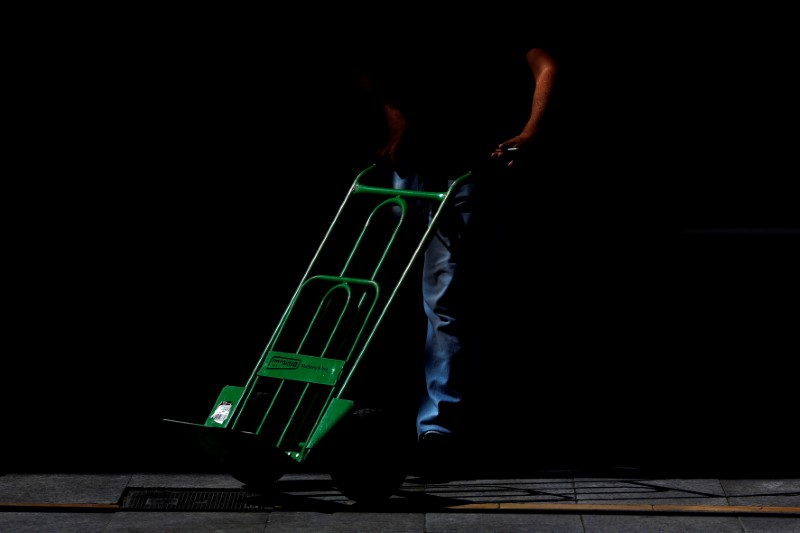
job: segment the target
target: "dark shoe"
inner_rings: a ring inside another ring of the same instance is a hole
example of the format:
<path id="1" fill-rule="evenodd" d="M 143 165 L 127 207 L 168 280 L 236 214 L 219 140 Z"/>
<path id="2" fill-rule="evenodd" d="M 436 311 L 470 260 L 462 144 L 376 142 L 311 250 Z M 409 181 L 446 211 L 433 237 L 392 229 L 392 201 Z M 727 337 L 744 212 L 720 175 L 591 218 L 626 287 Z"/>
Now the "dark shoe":
<path id="1" fill-rule="evenodd" d="M 436 446 L 446 443 L 452 440 L 452 436 L 435 430 L 429 430 L 423 434 L 420 438 L 420 442 L 421 446 L 425 447 Z"/>
<path id="2" fill-rule="evenodd" d="M 418 461 L 420 477 L 427 483 L 436 483 L 450 481 L 457 477 L 457 467 L 462 463 L 456 440 L 453 436 L 436 431 L 429 431 L 420 436 L 418 452 Z"/>

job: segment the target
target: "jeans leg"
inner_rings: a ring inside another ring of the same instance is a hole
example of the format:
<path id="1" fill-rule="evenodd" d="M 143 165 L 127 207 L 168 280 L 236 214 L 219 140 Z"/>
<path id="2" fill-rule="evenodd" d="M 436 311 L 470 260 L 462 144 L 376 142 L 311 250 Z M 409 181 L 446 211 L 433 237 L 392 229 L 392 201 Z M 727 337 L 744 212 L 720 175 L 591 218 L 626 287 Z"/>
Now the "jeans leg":
<path id="1" fill-rule="evenodd" d="M 424 308 L 428 321 L 424 366 L 426 387 L 418 409 L 417 428 L 419 436 L 432 429 L 445 434 L 460 433 L 463 425 L 463 394 L 468 384 L 471 346 L 465 341 L 469 326 L 467 316 L 469 312 L 466 292 L 469 273 L 473 269 L 467 248 L 471 243 L 467 231 L 473 209 L 472 188 L 468 183 L 458 192 L 455 201 L 439 220 L 439 225 L 424 255 L 423 276 L 423 294 Z"/>

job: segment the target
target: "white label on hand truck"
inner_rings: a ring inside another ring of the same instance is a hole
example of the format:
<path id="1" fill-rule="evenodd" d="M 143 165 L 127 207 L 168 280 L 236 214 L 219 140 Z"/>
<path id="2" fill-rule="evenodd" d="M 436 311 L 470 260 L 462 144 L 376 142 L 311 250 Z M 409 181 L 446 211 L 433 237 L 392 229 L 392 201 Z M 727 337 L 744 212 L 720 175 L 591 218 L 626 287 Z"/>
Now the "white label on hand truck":
<path id="1" fill-rule="evenodd" d="M 228 401 L 224 401 L 218 405 L 214 413 L 211 417 L 212 420 L 218 423 L 222 424 L 226 420 L 230 413 L 232 405 L 232 403 Z"/>

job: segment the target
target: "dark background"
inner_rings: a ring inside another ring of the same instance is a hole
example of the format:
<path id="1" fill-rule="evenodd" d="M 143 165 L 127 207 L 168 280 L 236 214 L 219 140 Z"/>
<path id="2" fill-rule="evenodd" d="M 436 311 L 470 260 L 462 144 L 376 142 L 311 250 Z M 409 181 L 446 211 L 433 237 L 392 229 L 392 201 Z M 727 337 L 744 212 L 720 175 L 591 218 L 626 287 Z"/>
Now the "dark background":
<path id="1" fill-rule="evenodd" d="M 201 422 L 223 385 L 241 385 L 251 371 L 354 175 L 369 162 L 360 130 L 351 123 L 354 104 L 337 78 L 335 64 L 318 49 L 319 29 L 277 13 L 251 14 L 204 12 L 114 12 L 98 13 L 51 12 L 21 15 L 13 80 L 14 135 L 8 146 L 14 157 L 5 181 L 7 288 L 3 447 L 4 469 L 204 468 L 209 464 L 163 430 L 162 418 Z M 521 243 L 519 251 L 501 251 L 486 273 L 499 287 L 486 293 L 486 378 L 481 416 L 475 419 L 506 442 L 531 442 L 513 451 L 522 460 L 547 456 L 554 462 L 790 471 L 798 465 L 789 449 L 796 399 L 792 365 L 798 351 L 797 213 L 794 190 L 796 135 L 784 126 L 797 121 L 782 31 L 735 31 L 746 17 L 730 13 L 722 30 L 706 19 L 677 17 L 689 38 L 647 42 L 648 27 L 621 27 L 614 13 L 582 27 L 574 49 L 586 51 L 574 123 L 583 129 L 564 153 L 577 176 L 554 201 L 563 211 L 530 212 L 529 225 L 500 241 Z M 560 240 L 560 256 L 542 255 L 541 238 Z M 605 53 L 613 57 L 611 69 L 602 68 Z M 328 124 L 345 125 L 326 135 Z"/>

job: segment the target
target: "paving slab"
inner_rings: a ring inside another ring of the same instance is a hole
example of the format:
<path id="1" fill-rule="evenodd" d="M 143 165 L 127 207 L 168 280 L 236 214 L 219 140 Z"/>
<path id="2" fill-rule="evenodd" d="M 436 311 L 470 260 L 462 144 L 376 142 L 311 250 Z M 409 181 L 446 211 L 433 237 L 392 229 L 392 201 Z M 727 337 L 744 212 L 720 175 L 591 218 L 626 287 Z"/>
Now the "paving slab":
<path id="1" fill-rule="evenodd" d="M 117 504 L 121 496 L 131 479 L 132 473 L 110 474 L 37 473 L 33 474 L 17 473 L 10 473 L 0 476 L 0 503 L 63 504 Z"/>

